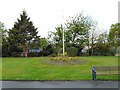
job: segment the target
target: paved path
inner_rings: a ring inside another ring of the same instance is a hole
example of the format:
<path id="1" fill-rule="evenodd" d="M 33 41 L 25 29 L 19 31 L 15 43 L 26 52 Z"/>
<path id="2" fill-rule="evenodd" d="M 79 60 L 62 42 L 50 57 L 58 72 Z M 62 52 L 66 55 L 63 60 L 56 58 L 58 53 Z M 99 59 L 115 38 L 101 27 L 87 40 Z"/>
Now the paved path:
<path id="1" fill-rule="evenodd" d="M 119 85 L 118 85 L 118 81 L 97 81 L 96 83 L 93 81 L 42 81 L 44 82 L 40 81 L 0 81 L 1 84 L 2 82 L 2 88 L 118 88 Z"/>

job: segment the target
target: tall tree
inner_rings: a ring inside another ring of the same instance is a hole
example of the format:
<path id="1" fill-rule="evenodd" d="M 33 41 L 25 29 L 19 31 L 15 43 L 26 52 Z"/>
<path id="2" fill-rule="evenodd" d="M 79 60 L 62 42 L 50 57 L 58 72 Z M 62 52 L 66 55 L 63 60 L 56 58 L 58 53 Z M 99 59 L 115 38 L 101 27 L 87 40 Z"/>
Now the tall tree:
<path id="1" fill-rule="evenodd" d="M 109 41 L 111 48 L 116 48 L 114 49 L 118 52 L 117 53 L 120 57 L 120 23 L 115 23 L 117 24 L 112 24 L 110 29 L 109 36 Z M 116 52 L 114 53 L 115 55 L 116 53 Z M 112 51 L 113 51 L 113 50 L 112 49 Z"/>
<path id="2" fill-rule="evenodd" d="M 97 38 L 96 31 L 95 31 L 97 23 L 96 24 L 95 23 L 93 27 L 90 31 L 90 35 L 89 36 L 91 49 L 91 55 L 95 54 L 94 53 L 94 45 L 96 41 Z"/>
<path id="3" fill-rule="evenodd" d="M 30 16 L 29 18 L 26 12 L 26 11 L 23 11 L 21 15 L 20 13 L 20 19 L 17 19 L 17 23 L 16 21 L 13 28 L 9 30 L 9 40 L 10 46 L 9 48 L 11 52 L 18 52 L 18 51 L 27 49 L 31 48 L 31 45 L 34 46 L 33 44 L 38 43 L 38 40 L 40 36 L 36 35 L 38 34 L 37 28 L 34 27 L 36 26 L 34 26 L 32 21 L 30 21 Z M 32 48 L 34 48 L 33 46 Z"/>
<path id="4" fill-rule="evenodd" d="M 110 55 L 109 49 L 110 51 L 110 46 L 108 42 L 108 33 L 106 32 L 104 32 L 100 34 L 99 35 L 96 40 L 96 42 L 94 46 L 94 54 L 97 55 Z"/>
<path id="5" fill-rule="evenodd" d="M 119 29 L 120 27 L 120 23 L 115 23 L 117 24 L 112 24 L 110 29 L 109 36 L 109 41 L 111 45 L 117 47 L 118 45 L 118 38 L 120 38 L 120 33 Z"/>
<path id="6" fill-rule="evenodd" d="M 7 35 L 7 29 L 6 31 L 4 23 L 0 22 L 0 47 L 2 44 L 2 39 L 6 39 Z"/>
<path id="7" fill-rule="evenodd" d="M 66 31 L 67 35 L 66 33 L 67 36 L 65 36 L 69 38 L 68 39 L 67 41 L 69 41 L 73 47 L 77 47 L 78 49 L 78 55 L 84 47 L 86 45 L 87 45 L 89 49 L 89 42 L 90 44 L 89 39 L 89 31 L 91 28 L 92 26 L 93 28 L 94 22 L 91 17 L 87 16 L 84 16 L 81 12 L 79 15 L 78 13 L 75 17 L 71 17 L 69 21 L 67 21 L 66 26 L 67 30 Z"/>
<path id="8" fill-rule="evenodd" d="M 50 31 L 52 32 L 49 32 L 49 34 L 48 38 L 52 40 L 50 41 L 54 41 L 53 44 L 60 45 L 62 43 L 63 33 L 63 26 L 61 25 L 57 27 L 55 27 L 55 31 L 54 32 Z"/>
<path id="9" fill-rule="evenodd" d="M 0 22 L 0 51 L 2 51 L 2 56 L 9 56 L 8 53 L 9 52 L 8 49 L 9 45 L 8 40 L 8 32 L 6 28 L 5 27 L 4 23 Z"/>
<path id="10" fill-rule="evenodd" d="M 0 48 L 2 48 L 2 37 L 5 35 L 3 33 L 4 29 L 4 25 L 1 21 L 0 24 Z"/>
<path id="11" fill-rule="evenodd" d="M 84 47 L 86 44 L 89 48 L 89 42 L 90 44 L 89 39 L 89 31 L 92 27 L 94 24 L 94 23 L 91 17 L 85 16 L 84 17 L 82 13 L 79 14 L 75 15 L 74 17 L 70 17 L 68 21 L 67 19 L 67 23 L 66 21 L 64 26 L 65 34 L 65 47 L 74 47 L 78 49 L 78 55 L 79 55 L 81 51 Z M 60 46 L 61 45 L 62 47 L 62 39 L 63 25 L 59 26 L 61 27 L 57 27 L 55 32 L 52 32 L 48 35 L 52 38 L 52 42 L 53 40 L 55 45 L 56 44 Z"/>
<path id="12" fill-rule="evenodd" d="M 49 44 L 49 43 L 46 38 L 40 38 L 39 42 L 40 44 L 41 49 L 42 48 L 46 48 Z"/>
<path id="13" fill-rule="evenodd" d="M 62 45 L 63 35 L 63 26 L 61 25 L 57 27 L 55 27 L 55 31 L 53 33 L 51 30 L 48 34 L 48 38 L 53 47 L 53 53 L 56 54 L 59 52 L 61 52 Z"/>

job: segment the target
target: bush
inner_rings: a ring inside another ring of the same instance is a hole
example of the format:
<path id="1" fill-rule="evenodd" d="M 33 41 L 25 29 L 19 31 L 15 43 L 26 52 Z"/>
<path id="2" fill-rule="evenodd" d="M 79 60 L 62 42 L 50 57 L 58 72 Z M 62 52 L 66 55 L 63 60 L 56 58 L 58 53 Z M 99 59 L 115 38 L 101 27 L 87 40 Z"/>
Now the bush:
<path id="1" fill-rule="evenodd" d="M 118 53 L 115 47 L 111 47 L 109 50 L 109 54 L 114 56 L 117 52 Z"/>
<path id="2" fill-rule="evenodd" d="M 44 47 L 43 49 L 39 54 L 39 56 L 49 56 L 53 54 L 53 46 L 52 45 L 48 45 L 45 49 Z"/>
<path id="3" fill-rule="evenodd" d="M 68 47 L 67 46 L 66 51 L 69 56 L 77 56 L 78 50 L 77 48 L 73 47 Z"/>
<path id="4" fill-rule="evenodd" d="M 2 57 L 10 57 L 11 56 L 9 52 L 2 52 Z"/>
<path id="5" fill-rule="evenodd" d="M 58 53 L 62 53 L 62 48 L 60 47 L 54 47 L 53 50 L 52 54 L 49 56 L 53 56 L 54 57 L 58 55 Z"/>
<path id="6" fill-rule="evenodd" d="M 28 57 L 35 57 L 39 56 L 39 53 L 37 52 L 29 52 L 28 55 Z"/>
<path id="7" fill-rule="evenodd" d="M 79 55 L 84 56 L 89 56 L 89 53 L 87 52 L 81 52 L 81 54 Z"/>
<path id="8" fill-rule="evenodd" d="M 100 43 L 96 44 L 96 45 L 93 51 L 94 51 L 94 55 L 95 55 L 99 56 L 97 55 L 102 56 L 106 56 L 113 55 L 115 51 L 114 52 L 113 47 L 112 49 L 108 43 L 107 44 L 101 43 Z"/>
<path id="9" fill-rule="evenodd" d="M 12 52 L 11 55 L 13 57 L 20 57 L 21 56 L 21 52 Z"/>
<path id="10" fill-rule="evenodd" d="M 58 53 L 63 53 L 63 48 L 59 48 Z"/>

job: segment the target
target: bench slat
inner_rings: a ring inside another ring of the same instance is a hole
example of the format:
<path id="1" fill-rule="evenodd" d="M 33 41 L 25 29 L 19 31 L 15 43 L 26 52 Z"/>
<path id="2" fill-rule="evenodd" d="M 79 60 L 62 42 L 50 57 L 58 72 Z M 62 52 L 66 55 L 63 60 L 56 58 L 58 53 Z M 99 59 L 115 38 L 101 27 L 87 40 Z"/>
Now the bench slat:
<path id="1" fill-rule="evenodd" d="M 98 76 L 109 75 L 118 75 L 116 76 L 120 75 L 120 74 L 113 74 L 103 73 L 101 74 L 97 74 Z"/>
<path id="2" fill-rule="evenodd" d="M 114 71 L 108 72 L 109 71 L 105 72 L 98 72 L 95 74 L 100 75 L 120 75 L 120 72 L 112 72 Z"/>
<path id="3" fill-rule="evenodd" d="M 98 71 L 120 71 L 120 66 L 94 66 L 95 70 Z"/>

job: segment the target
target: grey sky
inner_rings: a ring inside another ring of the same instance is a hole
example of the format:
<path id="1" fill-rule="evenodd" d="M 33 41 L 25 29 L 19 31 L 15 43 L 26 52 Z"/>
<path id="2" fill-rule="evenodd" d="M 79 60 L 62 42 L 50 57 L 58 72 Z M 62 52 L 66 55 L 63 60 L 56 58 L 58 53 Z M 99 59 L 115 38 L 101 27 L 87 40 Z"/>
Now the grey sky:
<path id="1" fill-rule="evenodd" d="M 73 16 L 83 11 L 84 11 L 84 15 L 92 16 L 93 19 L 97 21 L 99 26 L 98 27 L 100 31 L 107 30 L 108 30 L 111 24 L 118 22 L 118 1 L 120 0 L 0 0 L 1 5 L 0 6 L 0 21 L 4 23 L 7 29 L 8 28 L 12 28 L 15 21 L 17 21 L 17 17 L 18 19 L 20 14 L 24 9 L 26 10 L 28 15 L 31 17 L 31 22 L 32 20 L 36 28 L 37 27 L 38 27 L 39 33 L 42 37 L 46 37 L 48 31 L 54 31 L 54 28 L 62 23 L 62 8 L 64 11 L 63 16 L 64 14 L 64 20 L 66 20 L 70 17 L 68 16 Z"/>

